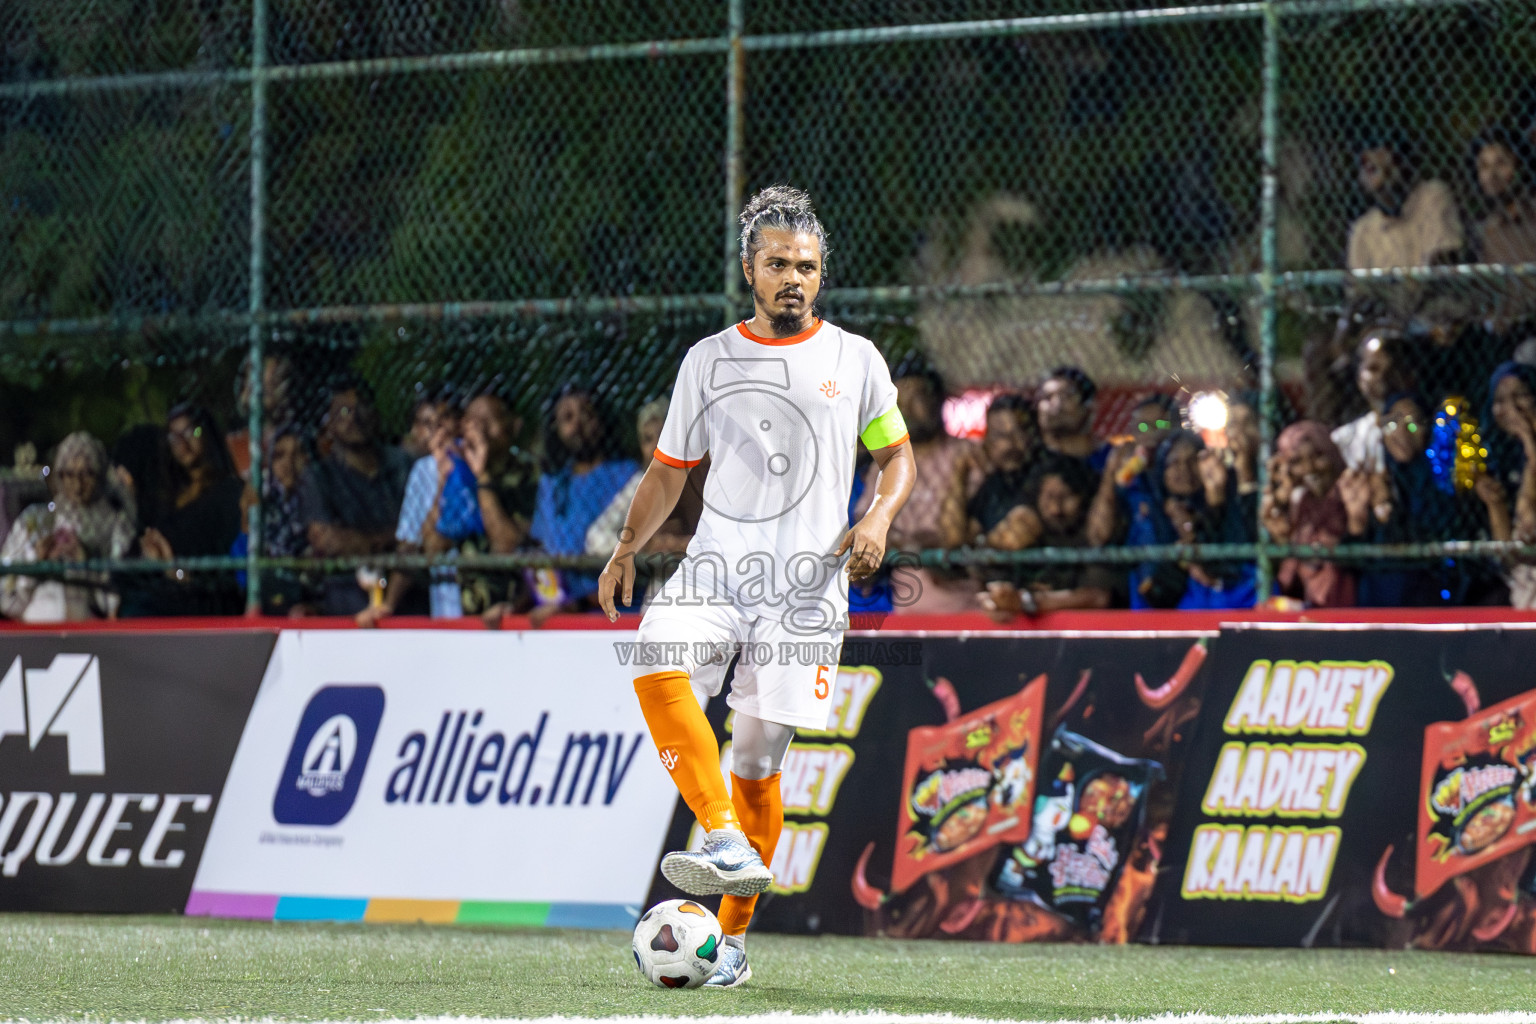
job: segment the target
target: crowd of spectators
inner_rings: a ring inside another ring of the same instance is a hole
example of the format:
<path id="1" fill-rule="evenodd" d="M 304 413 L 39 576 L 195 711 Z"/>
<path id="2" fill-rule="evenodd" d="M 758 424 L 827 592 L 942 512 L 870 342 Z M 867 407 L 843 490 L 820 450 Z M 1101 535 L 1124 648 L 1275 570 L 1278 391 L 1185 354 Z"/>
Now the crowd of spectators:
<path id="1" fill-rule="evenodd" d="M 1471 142 L 1467 159 L 1487 210 L 1481 218 L 1463 218 L 1447 182 L 1419 175 L 1418 145 L 1391 131 L 1365 138 L 1358 147 L 1358 182 L 1371 207 L 1350 226 L 1345 250 L 1348 269 L 1380 273 L 1355 277 L 1333 331 L 1313 338 L 1303 352 L 1302 418 L 1280 434 L 1261 506 L 1265 527 L 1277 540 L 1328 545 L 1343 543 L 1404 544 L 1458 540 L 1536 540 L 1536 481 L 1527 470 L 1536 410 L 1532 402 L 1536 340 L 1536 279 L 1518 274 L 1419 276 L 1390 273 L 1403 268 L 1483 263 L 1510 266 L 1536 263 L 1536 217 L 1530 135 L 1494 127 Z M 1419 559 L 1344 566 L 1323 560 L 1284 562 L 1277 577 L 1283 593 L 1312 605 L 1533 604 L 1532 565 L 1476 559 Z"/>
<path id="2" fill-rule="evenodd" d="M 287 355 L 269 356 L 263 368 L 265 425 L 260 487 L 262 550 L 267 557 L 305 559 L 309 565 L 263 570 L 260 591 L 266 614 L 350 616 L 366 627 L 396 614 L 499 617 L 523 611 L 541 620 L 551 614 L 595 609 L 596 573 L 543 568 L 524 571 L 446 566 L 420 571 L 327 568 L 324 561 L 398 554 L 509 554 L 523 552 L 576 556 L 611 548 L 667 411 L 665 401 L 646 404 L 639 416 L 640 460 L 610 448 L 615 437 L 593 391 L 570 385 L 551 400 L 536 455 L 520 446 L 524 424 L 506 398 L 492 390 L 455 399 L 442 389 L 424 389 L 402 437 L 384 437 L 374 398 L 363 381 L 347 378 L 328 386 L 319 423 L 305 427 L 290 398 L 295 370 Z M 47 498 L 27 506 L 9 527 L 0 557 L 12 563 L 138 558 L 166 561 L 247 554 L 246 524 L 258 490 L 251 477 L 248 433 L 225 434 L 207 409 L 185 404 L 172 408 L 163 425 L 137 425 L 119 436 L 112 451 L 85 431 L 68 435 L 42 469 Z M 13 619 L 44 622 L 104 617 L 238 614 L 245 608 L 244 576 L 192 567 L 162 573 L 69 568 L 62 575 L 0 575 L 0 614 Z M 682 552 L 697 520 L 698 501 L 685 501 L 650 550 Z M 241 389 L 238 413 L 246 415 L 249 394 Z"/>
<path id="3" fill-rule="evenodd" d="M 1447 486 L 1433 444 L 1443 406 L 1414 388 L 1412 344 L 1398 329 L 1374 326 L 1360 338 L 1353 361 L 1363 413 L 1336 426 L 1303 417 L 1280 432 L 1261 494 L 1257 397 L 1233 386 L 1222 427 L 1197 424 L 1177 394 L 1139 395 L 1112 432 L 1097 430 L 1097 384 L 1075 366 L 1054 368 L 1032 391 L 991 394 L 981 438 L 972 441 L 945 430 L 946 384 L 919 356 L 898 364 L 893 374 L 919 469 L 912 497 L 891 526 L 888 570 L 850 594 L 854 609 L 947 612 L 987 609 L 998 616 L 1099 608 L 1244 608 L 1261 602 L 1253 563 L 1204 559 L 933 566 L 903 556 L 936 549 L 1091 549 L 1111 546 L 1243 544 L 1255 541 L 1260 520 L 1274 539 L 1312 545 L 1536 537 L 1536 366 L 1509 360 L 1492 371 L 1481 429 L 1488 454 L 1468 487 Z M 477 393 L 461 404 L 433 393 L 418 401 L 405 435 L 386 440 L 368 388 L 355 380 L 331 386 L 318 430 L 307 431 L 277 409 L 260 476 L 264 553 L 311 564 L 263 570 L 261 597 L 266 614 L 350 616 L 366 627 L 395 615 L 533 617 L 594 610 L 595 573 L 567 568 L 506 569 L 450 564 L 423 569 L 354 570 L 357 561 L 388 554 L 609 554 L 668 411 L 666 399 L 643 404 L 634 421 L 637 450 L 622 454 L 596 395 L 573 385 L 556 395 L 530 452 L 521 416 L 498 393 Z M 142 558 L 167 560 L 246 553 L 246 519 L 257 489 L 238 469 L 235 444 L 206 409 L 178 405 L 162 427 L 132 427 L 111 451 L 83 431 L 66 437 L 48 463 L 49 500 L 26 507 L 9 529 L 0 557 L 15 562 Z M 1536 603 L 1536 566 L 1465 558 L 1345 564 L 1323 558 L 1280 563 L 1275 594 L 1314 606 Z M 236 614 L 245 606 L 240 583 L 228 573 L 103 571 L 94 567 L 52 576 L 0 576 L 0 614 L 29 622 L 148 615 Z M 680 557 L 698 520 L 708 462 L 646 551 Z M 863 514 L 878 472 L 866 454 L 849 506 L 850 523 Z M 668 567 L 662 558 L 637 592 L 636 611 Z M 323 560 L 344 558 L 348 568 L 327 570 Z"/>
<path id="4" fill-rule="evenodd" d="M 943 399 L 943 386 L 929 370 L 902 370 L 897 384 L 917 455 L 920 485 L 893 528 L 893 549 L 980 547 L 1003 549 L 1252 543 L 1261 523 L 1273 540 L 1301 545 L 1411 545 L 1463 540 L 1536 541 L 1536 316 L 1536 279 L 1525 273 L 1393 274 L 1395 270 L 1466 264 L 1536 265 L 1536 197 L 1529 135 L 1495 128 L 1472 141 L 1467 157 L 1487 211 L 1465 222 L 1447 183 L 1419 175 L 1417 146 L 1393 132 L 1364 138 L 1357 149 L 1358 183 L 1370 206 L 1351 226 L 1342 250 L 1353 277 L 1335 324 L 1304 346 L 1300 387 L 1281 399 L 1283 421 L 1261 494 L 1258 398 L 1240 381 L 1228 382 L 1227 420 L 1220 430 L 1195 430 L 1188 411 L 1166 393 L 1140 397 L 1116 440 L 1094 434 L 1095 383 L 1071 365 L 1051 371 L 1028 395 L 999 394 L 989 409 L 984 440 L 973 446 L 944 436 L 931 412 Z M 1272 599 L 1311 607 L 1536 604 L 1536 566 L 1517 559 L 1410 556 L 1396 560 L 1285 559 L 1277 568 L 1273 594 L 1259 594 L 1254 564 L 1241 562 L 1165 560 L 1131 564 L 1064 562 L 950 572 L 921 567 L 853 594 L 855 606 L 945 612 L 980 603 L 1000 616 L 1079 608 L 1241 608 Z"/>
<path id="5" fill-rule="evenodd" d="M 1523 276 L 1356 277 L 1335 325 L 1305 345 L 1300 388 L 1281 399 L 1283 420 L 1261 493 L 1259 410 L 1248 380 L 1225 381 L 1225 425 L 1198 424 L 1178 394 L 1145 392 L 1118 418 L 1098 416 L 1099 386 L 1080 368 L 1061 364 L 1028 389 L 991 394 L 980 440 L 958 437 L 944 425 L 952 395 L 929 362 L 910 357 L 892 371 L 918 464 L 917 483 L 888 540 L 897 556 L 938 549 L 1096 549 L 1108 546 L 1250 544 L 1262 526 L 1275 541 L 1324 546 L 1536 538 L 1536 281 Z M 132 427 L 108 447 L 84 431 L 66 436 L 47 462 L 47 499 L 26 508 L 7 529 L 0 558 L 13 563 L 243 555 L 248 511 L 260 492 L 263 553 L 283 559 L 350 559 L 348 567 L 264 569 L 260 590 L 267 614 L 349 616 L 368 627 L 395 615 L 534 617 L 595 610 L 596 573 L 566 568 L 492 569 L 447 564 L 426 570 L 349 568 L 375 555 L 609 554 L 668 411 L 665 399 L 643 404 L 634 421 L 635 451 L 619 452 L 610 413 L 593 391 L 571 384 L 550 399 L 533 426 L 494 388 L 467 395 L 422 388 L 403 434 L 386 437 L 370 389 L 358 378 L 331 382 L 318 422 L 304 422 L 293 362 L 279 353 L 262 365 L 263 459 L 259 482 L 250 478 L 250 438 L 243 428 L 225 436 L 209 409 L 179 404 L 161 425 Z M 1067 561 L 939 567 L 903 557 L 850 595 L 854 609 L 951 612 L 984 608 L 1001 617 L 1076 608 L 1243 608 L 1274 598 L 1315 606 L 1536 605 L 1536 566 L 1513 558 L 1288 559 L 1277 565 L 1274 594 L 1259 594 L 1254 564 L 1239 560 Z M 1344 239 L 1347 267 L 1361 271 L 1471 263 L 1536 264 L 1536 199 L 1526 136 L 1493 129 L 1473 142 L 1468 156 L 1488 211 L 1467 225 L 1446 183 L 1419 176 L 1414 145 L 1396 135 L 1367 138 L 1358 151 L 1358 183 L 1371 204 Z M 187 570 L 138 573 L 90 568 L 44 576 L 0 575 L 0 615 L 34 622 L 124 616 L 238 613 L 244 607 L 243 576 Z M 698 523 L 705 463 L 647 553 L 680 557 Z M 876 472 L 866 453 L 849 505 L 850 522 L 865 510 Z M 233 423 L 245 424 L 251 400 L 242 368 Z M 634 611 L 661 579 L 658 568 L 638 591 Z"/>
<path id="6" fill-rule="evenodd" d="M 1050 371 L 1029 394 L 1004 392 L 990 398 L 984 436 L 976 443 L 948 436 L 939 417 L 944 385 L 933 371 L 912 360 L 895 368 L 898 400 L 910 432 L 918 469 L 914 495 L 893 522 L 889 545 L 897 554 L 885 578 L 851 593 L 854 609 L 930 613 L 986 608 L 1000 617 L 1077 609 L 1132 608 L 1241 608 L 1257 603 L 1253 564 L 1154 560 L 1130 565 L 1085 561 L 981 565 L 943 570 L 919 565 L 909 556 L 925 549 L 1089 549 L 1115 545 L 1251 543 L 1257 536 L 1259 432 L 1250 394 L 1232 397 L 1225 427 L 1202 431 L 1188 423 L 1188 412 L 1172 394 L 1148 393 L 1134 401 L 1122 431 L 1106 438 L 1095 430 L 1098 387 L 1081 369 L 1065 364 Z M 872 464 L 856 487 L 853 515 L 860 514 L 876 477 Z"/>

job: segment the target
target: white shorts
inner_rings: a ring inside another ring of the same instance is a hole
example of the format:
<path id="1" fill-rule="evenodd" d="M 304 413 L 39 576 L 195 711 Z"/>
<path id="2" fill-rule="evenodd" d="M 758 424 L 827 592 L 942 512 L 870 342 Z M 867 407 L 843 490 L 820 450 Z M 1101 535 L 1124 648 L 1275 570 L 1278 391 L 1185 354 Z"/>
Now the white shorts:
<path id="1" fill-rule="evenodd" d="M 823 730 L 828 722 L 842 642 L 842 630 L 810 636 L 788 631 L 778 615 L 765 616 L 727 604 L 703 603 L 696 605 L 654 604 L 644 612 L 637 640 L 643 661 L 637 661 L 636 676 L 668 671 L 684 671 L 702 702 L 720 693 L 733 656 L 738 658 L 727 704 L 734 710 L 772 723 L 799 728 Z"/>

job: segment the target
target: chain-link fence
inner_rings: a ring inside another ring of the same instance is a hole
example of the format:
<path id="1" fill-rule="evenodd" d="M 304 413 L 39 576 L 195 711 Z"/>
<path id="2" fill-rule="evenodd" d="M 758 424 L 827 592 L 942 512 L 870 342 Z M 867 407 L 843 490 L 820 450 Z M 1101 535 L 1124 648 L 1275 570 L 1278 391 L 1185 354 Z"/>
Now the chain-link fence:
<path id="1" fill-rule="evenodd" d="M 832 237 L 824 315 L 874 340 L 901 376 L 908 421 L 923 421 L 922 385 L 941 381 L 947 434 L 996 435 L 975 448 L 918 432 L 919 492 L 896 544 L 922 563 L 923 607 L 974 606 L 983 583 L 1005 604 L 1244 605 L 1278 588 L 1310 603 L 1536 603 L 1536 573 L 1515 557 L 1536 535 L 1536 426 L 1536 164 L 1536 1 L 1306 0 L 1179 6 L 1100 0 L 864 0 L 816 8 L 721 0 L 675 3 L 223 0 L 12 0 L 0 10 L 0 430 L 3 615 L 20 618 L 266 611 L 482 613 L 562 605 L 584 595 L 656 421 L 687 346 L 749 313 L 734 224 L 745 195 L 775 181 L 808 189 Z M 1043 379 L 1064 363 L 1096 383 L 1047 409 Z M 678 551 L 692 526 L 685 506 L 655 546 Z M 1001 526 L 1018 506 L 1039 526 L 1022 538 Z M 475 508 L 479 486 L 491 486 L 503 520 Z M 896 584 L 858 601 L 903 603 Z M 1062 470 L 1051 454 L 1087 463 L 1091 476 Z"/>

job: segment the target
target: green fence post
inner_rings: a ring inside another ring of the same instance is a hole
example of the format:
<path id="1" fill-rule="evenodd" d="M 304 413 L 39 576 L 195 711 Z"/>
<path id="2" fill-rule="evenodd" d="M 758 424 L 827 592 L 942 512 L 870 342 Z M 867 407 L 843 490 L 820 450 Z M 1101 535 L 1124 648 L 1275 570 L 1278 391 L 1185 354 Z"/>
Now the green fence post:
<path id="1" fill-rule="evenodd" d="M 740 302 L 741 277 L 737 218 L 742 205 L 745 89 L 744 0 L 728 0 L 727 111 L 725 163 L 724 250 L 722 292 L 723 326 L 728 328 L 735 320 Z"/>
<path id="2" fill-rule="evenodd" d="M 1261 269 L 1258 277 L 1260 310 L 1260 449 L 1257 469 L 1260 494 L 1257 534 L 1258 542 L 1256 581 L 1257 599 L 1260 604 L 1267 600 L 1273 581 L 1271 541 L 1263 522 L 1263 498 L 1268 488 L 1268 464 L 1273 446 L 1276 409 L 1274 365 L 1276 355 L 1277 313 L 1276 305 L 1277 241 L 1277 181 L 1279 109 L 1279 46 L 1280 12 L 1275 2 L 1265 2 L 1263 16 L 1262 107 Z"/>
<path id="3" fill-rule="evenodd" d="M 249 294 L 248 302 L 249 380 L 248 440 L 250 456 L 250 482 L 257 498 L 247 512 L 248 551 L 246 560 L 247 588 L 246 614 L 259 615 L 261 605 L 259 565 L 263 546 L 262 529 L 263 507 L 262 467 L 263 459 L 263 329 L 265 252 L 264 243 L 264 222 L 266 195 L 266 89 L 267 0 L 254 0 L 252 39 L 252 104 L 250 134 L 251 206 Z"/>

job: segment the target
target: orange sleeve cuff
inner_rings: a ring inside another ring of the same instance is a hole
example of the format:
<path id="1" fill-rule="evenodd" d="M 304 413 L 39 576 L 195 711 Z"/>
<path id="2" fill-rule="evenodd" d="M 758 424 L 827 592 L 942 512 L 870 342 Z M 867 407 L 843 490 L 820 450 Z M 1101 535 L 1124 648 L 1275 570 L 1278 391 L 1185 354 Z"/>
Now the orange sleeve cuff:
<path id="1" fill-rule="evenodd" d="M 909 433 L 903 433 L 900 437 L 881 447 L 886 448 L 897 446 L 909 440 Z"/>
<path id="2" fill-rule="evenodd" d="M 690 469 L 700 464 L 703 459 L 685 460 L 677 459 L 665 453 L 657 447 L 654 451 L 654 458 L 666 465 L 676 468 Z"/>

